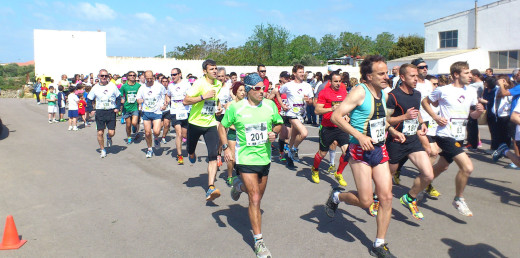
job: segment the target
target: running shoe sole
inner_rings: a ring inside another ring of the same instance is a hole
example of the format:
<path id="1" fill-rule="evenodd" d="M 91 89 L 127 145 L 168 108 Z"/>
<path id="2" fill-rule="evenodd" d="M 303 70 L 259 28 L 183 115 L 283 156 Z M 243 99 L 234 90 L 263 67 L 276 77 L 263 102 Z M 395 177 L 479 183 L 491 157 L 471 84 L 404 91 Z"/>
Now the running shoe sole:
<path id="1" fill-rule="evenodd" d="M 212 201 L 219 197 L 220 197 L 221 194 L 220 193 L 219 189 L 215 189 L 206 199 L 206 201 Z"/>

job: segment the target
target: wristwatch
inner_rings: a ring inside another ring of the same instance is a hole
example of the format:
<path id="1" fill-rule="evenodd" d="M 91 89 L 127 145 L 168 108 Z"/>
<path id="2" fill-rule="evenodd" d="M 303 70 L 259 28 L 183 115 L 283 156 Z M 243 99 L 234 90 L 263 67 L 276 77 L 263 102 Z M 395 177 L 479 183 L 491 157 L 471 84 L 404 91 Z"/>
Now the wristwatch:
<path id="1" fill-rule="evenodd" d="M 222 146 L 222 150 L 226 150 L 228 148 L 228 144 L 223 144 Z"/>

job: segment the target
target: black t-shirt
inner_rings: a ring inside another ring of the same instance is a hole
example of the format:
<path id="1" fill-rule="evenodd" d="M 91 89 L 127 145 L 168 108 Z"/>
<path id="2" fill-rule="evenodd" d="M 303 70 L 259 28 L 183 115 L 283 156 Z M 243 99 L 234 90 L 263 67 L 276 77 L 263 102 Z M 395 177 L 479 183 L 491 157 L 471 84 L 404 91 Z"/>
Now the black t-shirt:
<path id="1" fill-rule="evenodd" d="M 421 109 L 420 108 L 421 98 L 421 93 L 413 88 L 412 94 L 408 94 L 402 91 L 401 87 L 397 87 L 390 92 L 389 91 L 387 102 L 387 108 L 395 110 L 391 117 L 395 117 L 400 116 L 406 113 L 408 109 L 413 107 L 417 110 Z M 406 121 L 402 121 L 394 127 L 400 132 L 403 132 L 403 125 Z M 405 136 L 408 138 L 413 137 L 417 137 L 417 135 L 416 134 L 409 136 Z"/>

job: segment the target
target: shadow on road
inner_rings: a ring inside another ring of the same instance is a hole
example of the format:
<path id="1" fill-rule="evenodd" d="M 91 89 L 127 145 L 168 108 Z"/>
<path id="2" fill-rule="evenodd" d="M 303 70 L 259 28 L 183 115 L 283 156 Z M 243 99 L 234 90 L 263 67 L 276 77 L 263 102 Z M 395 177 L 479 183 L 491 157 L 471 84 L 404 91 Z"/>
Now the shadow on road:
<path id="1" fill-rule="evenodd" d="M 229 208 L 216 211 L 211 215 L 214 217 L 215 221 L 219 227 L 224 227 L 231 226 L 235 230 L 242 235 L 244 242 L 251 246 L 253 250 L 253 245 L 254 239 L 251 231 L 251 227 L 248 215 L 248 208 L 237 204 L 232 204 L 234 205 L 229 205 Z M 221 218 L 223 215 L 226 219 L 227 225 Z"/>
<path id="2" fill-rule="evenodd" d="M 453 239 L 444 238 L 440 240 L 451 248 L 448 251 L 448 255 L 451 257 L 478 257 L 482 258 L 493 257 L 493 258 L 498 257 L 506 257 L 499 251 L 495 248 L 487 244 L 480 243 L 475 245 L 465 245 Z"/>
<path id="3" fill-rule="evenodd" d="M 1 118 L 0 120 L 0 140 L 2 140 L 8 137 L 10 132 L 6 125 L 3 124 Z"/>
<path id="4" fill-rule="evenodd" d="M 490 178 L 479 178 L 469 177 L 467 185 L 482 188 L 491 191 L 494 195 L 499 196 L 502 203 L 517 207 L 520 207 L 520 192 L 497 184 L 491 183 L 494 182 L 506 184 L 511 184 L 511 182 L 492 179 Z"/>
<path id="5" fill-rule="evenodd" d="M 125 146 L 113 145 L 110 147 L 106 147 L 105 149 L 108 155 L 109 154 L 117 154 L 122 151 L 128 148 Z M 99 149 L 96 150 L 100 153 L 102 151 Z"/>
<path id="6" fill-rule="evenodd" d="M 200 187 L 205 190 L 206 190 L 207 183 L 208 177 L 206 172 L 199 174 L 198 177 L 192 177 L 183 183 L 184 184 L 188 187 L 192 188 L 195 187 Z"/>

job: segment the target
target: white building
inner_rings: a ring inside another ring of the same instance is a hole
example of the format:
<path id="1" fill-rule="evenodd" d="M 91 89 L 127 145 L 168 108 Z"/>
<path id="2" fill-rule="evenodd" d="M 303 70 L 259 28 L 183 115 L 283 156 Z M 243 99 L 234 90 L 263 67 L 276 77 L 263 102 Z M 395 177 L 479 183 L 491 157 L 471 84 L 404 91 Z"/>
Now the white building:
<path id="1" fill-rule="evenodd" d="M 488 68 L 493 68 L 495 73 L 509 74 L 515 68 L 520 67 L 519 61 L 520 49 L 520 0 L 502 0 L 476 8 L 454 14 L 425 23 L 425 53 L 401 58 L 389 61 L 389 67 L 409 62 L 418 57 L 422 57 L 428 65 L 430 74 L 448 74 L 450 65 L 457 61 L 468 61 L 471 69 L 478 69 L 482 71 Z"/>

